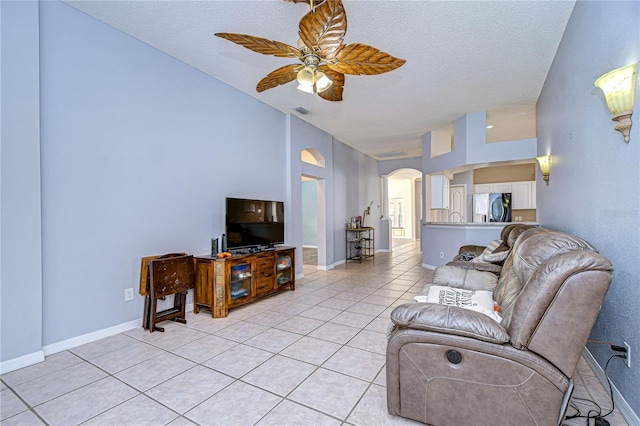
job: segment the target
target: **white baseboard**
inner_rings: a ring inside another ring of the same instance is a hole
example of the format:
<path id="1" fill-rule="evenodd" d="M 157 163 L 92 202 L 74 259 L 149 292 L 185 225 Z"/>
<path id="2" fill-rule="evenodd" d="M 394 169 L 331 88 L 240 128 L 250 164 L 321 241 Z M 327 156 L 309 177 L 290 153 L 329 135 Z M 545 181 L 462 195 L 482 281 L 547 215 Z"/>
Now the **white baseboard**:
<path id="1" fill-rule="evenodd" d="M 142 318 L 138 318 L 138 319 L 100 330 L 48 345 L 43 347 L 43 349 L 45 356 L 51 355 L 69 349 L 104 338 L 140 327 L 142 326 Z"/>
<path id="2" fill-rule="evenodd" d="M 427 269 L 434 270 L 437 268 L 436 266 L 424 263 L 422 263 L 422 267 Z"/>
<path id="3" fill-rule="evenodd" d="M 311 248 L 316 249 L 319 247 L 316 245 L 304 245 L 304 243 L 302 247 L 305 248 Z"/>
<path id="4" fill-rule="evenodd" d="M 319 270 L 325 271 L 334 269 L 335 265 L 336 264 L 332 264 L 324 266 L 318 265 L 317 268 Z"/>
<path id="5" fill-rule="evenodd" d="M 45 346 L 40 351 L 27 355 L 9 360 L 0 363 L 0 374 L 3 374 L 44 361 L 45 357 L 66 350 L 134 329 L 142 326 L 142 318 L 140 318 L 121 324 L 86 334 Z M 193 312 L 193 303 L 185 305 L 185 312 Z"/>
<path id="6" fill-rule="evenodd" d="M 339 266 L 337 265 L 345 264 L 346 262 L 346 260 L 344 259 L 340 260 L 334 262 L 334 266 Z"/>
<path id="7" fill-rule="evenodd" d="M 640 425 L 640 419 L 636 413 L 632 409 L 617 389 L 613 383 L 611 385 L 612 393 L 615 405 L 622 416 L 629 425 Z M 586 347 L 583 351 L 583 355 L 586 361 L 594 372 L 596 376 L 603 385 L 606 390 L 609 387 L 605 373 L 601 366 L 600 366 Z"/>
<path id="8" fill-rule="evenodd" d="M 6 361 L 0 362 L 0 374 L 5 374 L 18 369 L 22 368 L 44 361 L 44 354 L 42 350 L 26 355 L 11 359 Z"/>
<path id="9" fill-rule="evenodd" d="M 392 252 L 388 249 L 379 249 L 375 250 L 375 253 L 387 253 Z"/>
<path id="10" fill-rule="evenodd" d="M 296 274 L 295 278 L 298 279 L 303 279 L 304 277 L 304 273 L 299 273 L 301 274 Z"/>

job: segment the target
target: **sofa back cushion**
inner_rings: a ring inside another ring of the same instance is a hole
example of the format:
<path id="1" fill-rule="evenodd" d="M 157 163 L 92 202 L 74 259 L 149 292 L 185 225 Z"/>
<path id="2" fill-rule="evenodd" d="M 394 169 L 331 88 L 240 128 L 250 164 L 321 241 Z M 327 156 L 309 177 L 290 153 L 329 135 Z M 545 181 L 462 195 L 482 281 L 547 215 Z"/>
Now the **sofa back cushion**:
<path id="1" fill-rule="evenodd" d="M 534 225 L 521 224 L 517 224 L 512 226 L 508 232 L 505 236 L 503 240 L 506 245 L 511 248 L 515 243 L 515 242 L 521 234 L 528 230 L 537 227 Z"/>
<path id="2" fill-rule="evenodd" d="M 517 223 L 513 224 L 505 225 L 502 229 L 500 235 L 500 240 L 506 242 L 508 238 L 510 232 L 515 228 L 521 225 Z"/>
<path id="3" fill-rule="evenodd" d="M 434 285 L 445 285 L 451 287 L 462 288 L 469 290 L 484 290 L 493 291 L 497 284 L 497 275 L 491 272 L 476 270 L 444 265 L 437 267 L 434 273 L 432 281 Z"/>
<path id="4" fill-rule="evenodd" d="M 514 258 L 514 269 L 518 277 L 526 280 L 524 287 L 514 303 L 509 319 L 508 332 L 510 336 L 510 343 L 517 349 L 527 349 L 540 355 L 561 369 L 566 376 L 571 377 L 595 321 L 611 280 L 612 266 L 609 260 L 599 254 L 593 249 L 582 249 L 578 247 L 586 242 L 566 234 L 549 233 L 538 235 L 527 240 L 519 254 Z M 543 240 L 548 236 L 548 246 Z M 547 257 L 543 253 L 552 254 Z"/>
<path id="5" fill-rule="evenodd" d="M 494 290 L 493 295 L 495 301 L 500 308 L 500 313 L 503 318 L 502 324 L 507 328 L 510 320 L 510 316 L 515 300 L 523 288 L 523 284 L 518 277 L 513 267 L 514 254 L 519 250 L 519 246 L 528 238 L 539 233 L 548 232 L 546 229 L 533 227 L 518 234 L 519 238 L 514 242 L 509 254 L 504 262 L 498 282 Z"/>
<path id="6" fill-rule="evenodd" d="M 552 257 L 560 254 L 576 250 L 584 250 L 597 252 L 596 248 L 582 238 L 566 233 L 554 231 L 550 231 L 545 233 L 540 233 L 523 240 L 517 253 L 514 253 L 513 264 L 513 268 L 522 283 L 527 283 L 533 273 L 543 262 Z"/>

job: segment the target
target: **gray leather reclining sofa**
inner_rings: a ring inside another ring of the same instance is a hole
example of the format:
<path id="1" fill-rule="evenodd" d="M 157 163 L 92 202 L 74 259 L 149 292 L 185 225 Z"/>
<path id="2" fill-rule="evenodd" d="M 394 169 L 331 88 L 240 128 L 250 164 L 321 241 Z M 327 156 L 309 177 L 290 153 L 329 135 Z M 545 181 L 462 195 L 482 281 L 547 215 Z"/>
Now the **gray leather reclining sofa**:
<path id="1" fill-rule="evenodd" d="M 435 303 L 409 303 L 397 307 L 391 314 L 392 325 L 387 346 L 386 363 L 388 412 L 432 425 L 558 425 L 564 420 L 565 410 L 573 389 L 572 376 L 611 281 L 612 264 L 587 242 L 576 236 L 540 228 L 530 228 L 518 236 L 502 266 L 492 298 L 500 303 L 501 323 L 482 313 L 456 306 L 448 306 Z"/>
<path id="2" fill-rule="evenodd" d="M 458 255 L 451 261 L 447 263 L 447 266 L 452 266 L 483 271 L 488 271 L 499 275 L 501 271 L 504 262 L 495 263 L 477 262 L 462 259 L 472 256 L 476 258 L 482 254 L 487 246 L 471 245 L 460 246 Z M 525 231 L 535 227 L 535 225 L 524 224 L 520 223 L 514 223 L 503 227 L 501 231 L 500 238 L 501 244 L 492 252 L 495 253 L 506 251 L 510 251 L 518 237 Z"/>

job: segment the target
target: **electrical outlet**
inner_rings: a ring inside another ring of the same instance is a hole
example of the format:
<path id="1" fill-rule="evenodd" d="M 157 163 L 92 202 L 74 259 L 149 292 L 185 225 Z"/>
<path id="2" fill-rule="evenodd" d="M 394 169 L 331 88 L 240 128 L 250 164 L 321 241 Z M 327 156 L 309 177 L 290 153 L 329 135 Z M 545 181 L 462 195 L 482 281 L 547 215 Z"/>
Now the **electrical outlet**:
<path id="1" fill-rule="evenodd" d="M 440 252 L 439 255 L 439 256 L 442 260 L 444 257 L 444 252 Z"/>
<path id="2" fill-rule="evenodd" d="M 623 344 L 627 351 L 626 354 L 626 363 L 627 367 L 631 368 L 630 357 L 630 351 L 631 349 L 629 344 L 625 342 Z"/>
<path id="3" fill-rule="evenodd" d="M 129 301 L 134 299 L 134 295 L 133 288 L 128 288 L 126 289 L 125 290 L 125 301 Z"/>

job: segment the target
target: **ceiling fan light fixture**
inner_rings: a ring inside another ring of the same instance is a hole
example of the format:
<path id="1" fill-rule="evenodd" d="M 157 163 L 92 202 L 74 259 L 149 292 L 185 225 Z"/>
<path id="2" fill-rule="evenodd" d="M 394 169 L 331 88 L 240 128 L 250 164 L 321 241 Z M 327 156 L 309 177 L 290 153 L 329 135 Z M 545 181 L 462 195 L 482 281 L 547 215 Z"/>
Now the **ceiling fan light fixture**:
<path id="1" fill-rule="evenodd" d="M 302 69 L 297 73 L 298 89 L 311 94 L 323 92 L 331 87 L 333 83 L 323 72 L 319 70 L 315 64 L 309 64 Z"/>
<path id="2" fill-rule="evenodd" d="M 322 71 L 317 71 L 315 76 L 316 80 L 316 84 L 317 92 L 319 93 L 324 91 L 328 89 L 333 85 L 333 81 L 328 78 Z"/>
<path id="3" fill-rule="evenodd" d="M 300 85 L 308 86 L 312 86 L 315 82 L 315 66 L 306 66 L 297 73 L 297 80 Z"/>
<path id="4" fill-rule="evenodd" d="M 306 93 L 313 94 L 315 93 L 313 85 L 310 86 L 308 85 L 299 84 L 297 88 L 297 89 Z"/>

